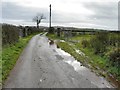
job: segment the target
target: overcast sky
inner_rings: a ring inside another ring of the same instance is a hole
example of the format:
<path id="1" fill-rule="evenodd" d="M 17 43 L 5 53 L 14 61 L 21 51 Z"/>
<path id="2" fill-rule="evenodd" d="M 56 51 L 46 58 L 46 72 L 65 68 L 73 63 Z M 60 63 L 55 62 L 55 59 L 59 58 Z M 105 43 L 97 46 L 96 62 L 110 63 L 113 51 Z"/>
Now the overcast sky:
<path id="1" fill-rule="evenodd" d="M 48 26 L 49 18 L 49 5 L 52 4 L 52 25 L 55 26 L 81 27 L 88 28 L 98 28 L 105 29 L 114 30 L 118 29 L 118 1 L 120 0 L 2 0 L 2 22 L 7 23 L 18 25 L 36 25 L 35 22 L 32 22 L 32 18 L 38 13 L 43 13 L 46 18 L 44 21 L 43 19 L 40 25 L 44 26 Z"/>

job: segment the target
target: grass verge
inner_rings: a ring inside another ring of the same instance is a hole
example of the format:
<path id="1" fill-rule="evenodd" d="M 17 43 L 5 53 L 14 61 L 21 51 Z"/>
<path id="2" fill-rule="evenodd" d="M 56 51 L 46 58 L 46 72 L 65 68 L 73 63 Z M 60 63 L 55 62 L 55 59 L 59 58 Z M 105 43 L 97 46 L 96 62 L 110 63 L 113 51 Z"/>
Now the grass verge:
<path id="1" fill-rule="evenodd" d="M 19 42 L 15 43 L 15 44 L 4 46 L 2 49 L 2 78 L 1 76 L 2 80 L 1 78 L 2 81 L 0 81 L 1 84 L 3 81 L 3 84 L 5 80 L 9 74 L 9 73 L 14 66 L 19 57 L 19 56 L 27 44 L 30 39 L 35 35 L 37 34 L 33 34 L 33 35 L 28 36 L 20 39 Z"/>

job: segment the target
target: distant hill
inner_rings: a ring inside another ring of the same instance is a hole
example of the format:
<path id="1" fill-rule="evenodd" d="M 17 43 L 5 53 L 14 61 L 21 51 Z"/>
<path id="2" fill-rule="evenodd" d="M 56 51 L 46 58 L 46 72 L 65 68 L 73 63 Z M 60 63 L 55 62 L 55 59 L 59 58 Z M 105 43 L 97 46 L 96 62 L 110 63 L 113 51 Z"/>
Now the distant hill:
<path id="1" fill-rule="evenodd" d="M 89 31 L 87 30 L 92 31 L 114 31 L 112 32 L 117 31 L 119 32 L 119 30 L 109 30 L 101 29 L 89 28 L 82 28 L 70 27 L 58 26 L 52 26 L 55 28 L 59 28 L 64 29 L 68 30 L 66 29 L 71 30 L 80 30 Z"/>
<path id="2" fill-rule="evenodd" d="M 116 32 L 120 32 L 120 31 L 116 30 L 109 30 L 101 29 L 87 28 L 80 28 L 72 27 L 58 26 L 53 26 L 55 29 L 60 28 L 63 30 L 71 30 L 84 31 L 105 31 Z M 38 28 L 42 29 L 46 29 L 46 30 L 50 27 L 45 26 L 41 26 Z M 5 23 L 0 23 L 0 26 L 2 26 L 2 24 L 7 24 Z M 30 27 L 37 27 L 35 26 L 27 26 Z M 21 26 L 24 27 L 28 27 L 26 26 Z M 10 25 L 10 24 L 9 23 L 9 25 Z"/>

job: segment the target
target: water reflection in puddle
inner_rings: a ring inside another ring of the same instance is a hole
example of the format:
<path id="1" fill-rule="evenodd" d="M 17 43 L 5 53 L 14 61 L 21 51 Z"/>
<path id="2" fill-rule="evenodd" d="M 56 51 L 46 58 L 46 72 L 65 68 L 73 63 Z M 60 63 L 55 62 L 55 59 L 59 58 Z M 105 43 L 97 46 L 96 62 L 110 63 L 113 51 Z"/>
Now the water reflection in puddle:
<path id="1" fill-rule="evenodd" d="M 73 60 L 66 60 L 64 61 L 73 66 L 76 71 L 83 70 L 87 69 L 85 67 L 81 65 L 81 63 L 76 60 L 72 61 Z"/>

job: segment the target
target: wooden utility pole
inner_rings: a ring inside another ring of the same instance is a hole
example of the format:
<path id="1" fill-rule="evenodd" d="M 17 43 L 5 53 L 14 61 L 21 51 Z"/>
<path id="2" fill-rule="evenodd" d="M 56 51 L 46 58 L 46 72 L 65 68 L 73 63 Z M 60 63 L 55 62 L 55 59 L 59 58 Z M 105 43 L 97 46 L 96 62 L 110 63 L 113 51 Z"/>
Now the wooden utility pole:
<path id="1" fill-rule="evenodd" d="M 51 3 L 49 7 L 50 7 L 50 12 L 49 23 L 49 28 L 51 28 Z"/>

